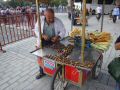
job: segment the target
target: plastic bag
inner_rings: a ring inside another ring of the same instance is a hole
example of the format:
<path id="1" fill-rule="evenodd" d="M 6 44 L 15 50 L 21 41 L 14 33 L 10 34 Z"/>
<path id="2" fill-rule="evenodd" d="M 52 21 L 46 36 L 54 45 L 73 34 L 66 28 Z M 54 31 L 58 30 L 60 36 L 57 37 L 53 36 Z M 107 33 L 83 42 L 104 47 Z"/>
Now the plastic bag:
<path id="1" fill-rule="evenodd" d="M 116 57 L 118 58 L 113 58 L 115 59 L 111 61 L 108 66 L 108 71 L 115 80 L 120 83 L 120 57 Z"/>

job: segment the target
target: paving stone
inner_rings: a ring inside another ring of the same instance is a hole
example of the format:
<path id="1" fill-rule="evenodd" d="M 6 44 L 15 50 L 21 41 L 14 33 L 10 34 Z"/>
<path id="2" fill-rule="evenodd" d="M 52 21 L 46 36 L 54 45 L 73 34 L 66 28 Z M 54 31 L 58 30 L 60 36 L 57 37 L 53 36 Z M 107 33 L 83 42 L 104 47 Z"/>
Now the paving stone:
<path id="1" fill-rule="evenodd" d="M 91 87 L 87 90 L 97 90 L 97 88 L 93 87 Z"/>
<path id="2" fill-rule="evenodd" d="M 0 73 L 5 71 L 6 69 L 5 68 L 1 68 L 0 71 Z"/>
<path id="3" fill-rule="evenodd" d="M 34 69 L 28 74 L 31 76 L 39 72 L 39 69 Z"/>
<path id="4" fill-rule="evenodd" d="M 0 86 L 0 90 L 4 90 L 5 88 L 9 86 L 9 85 L 10 84 L 6 83 Z"/>
<path id="5" fill-rule="evenodd" d="M 25 71 L 20 74 L 20 76 L 24 76 L 29 74 L 30 70 L 29 69 Z"/>
<path id="6" fill-rule="evenodd" d="M 39 69 L 39 65 L 37 63 L 35 64 L 33 65 L 35 66 L 31 66 L 30 71 L 32 71 L 38 69 Z"/>
<path id="7" fill-rule="evenodd" d="M 8 77 L 6 78 L 1 81 L 0 80 L 0 85 L 5 84 L 3 83 L 8 83 L 6 82 L 10 80 L 10 77 Z"/>
<path id="8" fill-rule="evenodd" d="M 31 82 L 30 85 L 24 88 L 23 90 L 35 90 L 34 87 L 34 86 Z M 36 85 L 36 87 L 37 87 L 37 86 Z"/>
<path id="9" fill-rule="evenodd" d="M 15 67 L 10 64 L 9 65 L 4 68 L 6 68 L 5 72 L 9 71 L 7 72 L 9 72 L 15 69 Z"/>
<path id="10" fill-rule="evenodd" d="M 41 84 L 44 84 L 39 82 L 42 82 L 40 81 L 36 80 L 32 83 L 31 82 L 30 87 L 31 85 L 32 84 L 32 88 L 34 89 L 40 85 L 41 87 Z"/>
<path id="11" fill-rule="evenodd" d="M 3 73 L 5 74 L 1 76 L 3 79 L 9 77 L 14 73 L 10 71 L 6 73 Z"/>
<path id="12" fill-rule="evenodd" d="M 14 70 L 13 68 L 12 72 L 17 74 L 22 72 L 22 66 L 20 67 L 14 67 Z"/>
<path id="13" fill-rule="evenodd" d="M 105 90 L 115 90 L 115 87 L 106 87 Z"/>
<path id="14" fill-rule="evenodd" d="M 66 88 L 66 90 L 79 90 L 77 89 L 81 90 L 80 87 L 75 86 L 71 84 L 69 84 Z"/>
<path id="15" fill-rule="evenodd" d="M 107 85 L 108 81 L 110 76 L 106 74 L 103 74 L 102 79 L 101 77 L 100 83 Z"/>
<path id="16" fill-rule="evenodd" d="M 23 76 L 20 80 L 17 81 L 21 83 L 28 80 L 26 79 L 29 79 L 31 77 L 28 75 Z"/>
<path id="17" fill-rule="evenodd" d="M 26 87 L 30 85 L 30 82 L 26 81 L 24 82 L 21 84 L 20 84 L 13 89 L 17 90 L 22 90 Z"/>
<path id="18" fill-rule="evenodd" d="M 17 76 L 22 72 L 20 71 L 18 71 L 14 73 L 9 77 L 13 78 Z"/>
<path id="19" fill-rule="evenodd" d="M 95 90 L 105 90 L 105 88 L 101 87 L 99 87 Z"/>
<path id="20" fill-rule="evenodd" d="M 2 76 L 6 74 L 3 72 L 1 73 L 0 74 L 0 78 L 4 77 Z"/>
<path id="21" fill-rule="evenodd" d="M 30 76 L 28 80 L 27 81 L 31 83 L 33 83 L 36 79 L 36 77 L 34 76 Z"/>
<path id="22" fill-rule="evenodd" d="M 0 76 L 0 81 L 2 81 L 3 80 Z"/>
<path id="23" fill-rule="evenodd" d="M 16 81 L 15 83 L 14 83 L 5 89 L 6 90 L 15 90 L 14 87 L 15 89 L 18 84 Z"/>
<path id="24" fill-rule="evenodd" d="M 10 84 L 11 84 L 15 82 L 21 78 L 20 76 L 15 76 L 14 78 L 10 78 L 12 79 L 7 82 Z"/>
<path id="25" fill-rule="evenodd" d="M 116 81 L 110 76 L 108 83 L 108 86 L 115 87 L 116 83 Z"/>

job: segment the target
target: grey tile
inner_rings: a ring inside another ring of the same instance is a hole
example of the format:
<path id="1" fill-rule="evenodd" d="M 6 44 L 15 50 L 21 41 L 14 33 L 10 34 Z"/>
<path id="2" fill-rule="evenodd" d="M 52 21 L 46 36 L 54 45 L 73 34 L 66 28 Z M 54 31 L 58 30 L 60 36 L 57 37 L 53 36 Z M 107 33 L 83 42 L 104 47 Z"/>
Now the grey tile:
<path id="1" fill-rule="evenodd" d="M 14 88 L 19 84 L 16 82 L 11 85 L 8 85 L 10 86 L 5 89 L 6 90 L 14 90 Z"/>
<path id="2" fill-rule="evenodd" d="M 9 84 L 8 83 L 4 83 L 4 84 L 0 86 L 0 90 L 3 90 L 9 86 Z"/>
<path id="3" fill-rule="evenodd" d="M 0 85 L 5 84 L 3 83 L 8 83 L 6 82 L 10 80 L 10 77 L 6 77 L 8 78 L 3 79 L 0 81 Z"/>
<path id="4" fill-rule="evenodd" d="M 17 81 L 18 80 L 22 78 L 18 75 L 19 76 L 16 76 L 12 78 L 7 82 L 10 84 L 11 84 Z"/>

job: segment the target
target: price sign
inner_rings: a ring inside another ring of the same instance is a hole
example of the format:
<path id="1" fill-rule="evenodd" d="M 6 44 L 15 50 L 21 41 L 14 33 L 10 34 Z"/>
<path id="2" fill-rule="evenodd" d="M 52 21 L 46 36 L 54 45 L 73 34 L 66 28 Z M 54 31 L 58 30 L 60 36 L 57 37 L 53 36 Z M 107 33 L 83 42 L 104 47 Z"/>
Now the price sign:
<path id="1" fill-rule="evenodd" d="M 56 69 L 55 68 L 55 61 L 47 59 L 45 60 L 44 61 L 44 67 L 48 68 L 52 70 Z"/>

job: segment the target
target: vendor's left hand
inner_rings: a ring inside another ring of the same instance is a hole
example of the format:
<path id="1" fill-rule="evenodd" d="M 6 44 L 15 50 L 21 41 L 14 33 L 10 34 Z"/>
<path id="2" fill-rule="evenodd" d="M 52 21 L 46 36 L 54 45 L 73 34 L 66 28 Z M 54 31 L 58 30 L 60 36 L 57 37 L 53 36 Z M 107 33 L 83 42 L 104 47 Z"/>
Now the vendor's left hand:
<path id="1" fill-rule="evenodd" d="M 52 37 L 51 41 L 54 43 L 60 41 L 60 36 L 54 36 L 56 37 Z"/>

